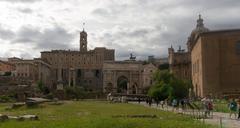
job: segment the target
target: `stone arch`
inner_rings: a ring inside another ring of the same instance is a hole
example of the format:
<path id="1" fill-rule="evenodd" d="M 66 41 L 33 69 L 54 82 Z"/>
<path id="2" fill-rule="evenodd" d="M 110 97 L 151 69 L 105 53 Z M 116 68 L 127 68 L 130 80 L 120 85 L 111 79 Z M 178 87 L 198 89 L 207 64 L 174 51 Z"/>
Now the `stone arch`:
<path id="1" fill-rule="evenodd" d="M 138 92 L 138 87 L 136 82 L 132 85 L 131 90 L 132 88 L 132 94 L 137 94 Z"/>
<path id="2" fill-rule="evenodd" d="M 127 93 L 128 89 L 128 85 L 129 81 L 127 77 L 125 76 L 120 76 L 119 78 L 118 76 L 117 83 L 117 93 Z"/>

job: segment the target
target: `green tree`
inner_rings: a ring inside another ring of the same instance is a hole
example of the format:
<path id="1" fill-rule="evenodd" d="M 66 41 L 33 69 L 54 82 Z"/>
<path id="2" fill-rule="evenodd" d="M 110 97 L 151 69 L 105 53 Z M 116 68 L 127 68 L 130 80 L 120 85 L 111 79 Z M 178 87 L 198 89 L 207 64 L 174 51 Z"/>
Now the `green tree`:
<path id="1" fill-rule="evenodd" d="M 163 70 L 168 70 L 169 68 L 169 64 L 162 64 L 158 66 L 158 69 Z"/>
<path id="2" fill-rule="evenodd" d="M 153 86 L 149 89 L 148 94 L 151 97 L 158 100 L 163 100 L 167 98 L 171 99 L 174 98 L 183 98 L 188 96 L 188 91 L 191 86 L 190 82 L 189 81 L 185 81 L 178 79 L 172 74 L 167 70 L 161 71 L 160 72 L 159 70 L 155 72 L 153 76 L 154 78 L 154 82 Z"/>
<path id="3" fill-rule="evenodd" d="M 172 91 L 171 86 L 168 85 L 162 81 L 159 83 L 157 83 L 153 86 L 152 86 L 148 92 L 148 95 L 156 100 L 163 100 L 167 98 L 172 95 Z"/>
<path id="4" fill-rule="evenodd" d="M 48 87 L 44 85 L 42 81 L 38 81 L 37 85 L 38 85 L 39 90 L 45 95 L 50 93 L 50 91 Z"/>

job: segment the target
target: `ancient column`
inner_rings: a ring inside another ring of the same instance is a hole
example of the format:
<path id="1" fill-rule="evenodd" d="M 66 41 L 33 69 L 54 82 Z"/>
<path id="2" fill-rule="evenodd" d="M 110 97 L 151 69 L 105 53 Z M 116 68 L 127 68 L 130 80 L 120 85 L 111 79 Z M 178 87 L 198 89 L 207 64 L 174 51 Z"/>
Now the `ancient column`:
<path id="1" fill-rule="evenodd" d="M 70 88 L 71 85 L 71 69 L 69 69 L 68 76 L 68 84 Z"/>
<path id="2" fill-rule="evenodd" d="M 127 93 L 128 95 L 130 91 L 131 93 L 131 86 L 133 85 L 132 82 L 132 73 L 133 72 L 129 71 L 129 81 L 127 87 Z"/>
<path id="3" fill-rule="evenodd" d="M 72 71 L 73 82 L 73 86 L 76 86 L 76 70 L 74 68 Z"/>
<path id="4" fill-rule="evenodd" d="M 58 82 L 57 86 L 57 90 L 63 90 L 62 76 L 62 69 L 60 68 L 57 69 L 58 74 L 58 78 L 57 82 Z"/>
<path id="5" fill-rule="evenodd" d="M 113 92 L 116 93 L 117 93 L 117 82 L 116 78 L 117 80 L 116 75 L 116 71 L 112 71 L 113 75 L 114 82 L 113 85 Z"/>

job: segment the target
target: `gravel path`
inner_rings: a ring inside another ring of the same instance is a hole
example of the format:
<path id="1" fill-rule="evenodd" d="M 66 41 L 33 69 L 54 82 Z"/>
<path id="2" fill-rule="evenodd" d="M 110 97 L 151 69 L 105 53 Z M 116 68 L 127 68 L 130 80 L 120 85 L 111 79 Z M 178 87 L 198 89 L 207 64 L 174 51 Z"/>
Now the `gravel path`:
<path id="1" fill-rule="evenodd" d="M 221 128 L 220 125 L 220 120 L 222 120 L 222 128 L 240 128 L 240 120 L 232 119 L 229 118 L 229 114 L 227 113 L 213 112 L 213 117 L 211 118 L 205 119 L 201 119 L 202 122 L 204 122 L 215 125 L 219 126 L 219 128 Z M 152 104 L 151 108 L 154 108 L 166 111 L 171 111 L 172 113 L 173 111 L 172 107 L 167 107 L 165 106 L 163 110 L 160 106 L 155 105 L 157 104 Z M 146 107 L 150 107 L 149 105 L 144 102 L 141 102 L 140 104 L 136 102 L 131 102 L 129 103 L 142 105 Z M 176 111 L 176 109 L 174 112 L 177 113 L 181 112 L 181 110 Z M 190 112 L 184 112 L 184 114 L 190 114 Z M 188 110 L 191 111 L 193 110 Z M 233 119 L 233 114 L 232 117 Z"/>

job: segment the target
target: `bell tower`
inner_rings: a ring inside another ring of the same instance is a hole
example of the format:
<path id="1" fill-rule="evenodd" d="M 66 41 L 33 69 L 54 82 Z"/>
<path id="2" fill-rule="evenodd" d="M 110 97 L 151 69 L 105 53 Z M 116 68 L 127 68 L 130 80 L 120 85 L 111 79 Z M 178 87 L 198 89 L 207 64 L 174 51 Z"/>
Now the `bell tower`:
<path id="1" fill-rule="evenodd" d="M 87 34 L 84 30 L 84 27 L 82 32 L 80 32 L 80 51 L 83 52 L 87 52 Z M 84 25 L 84 24 L 83 23 L 83 25 Z"/>

